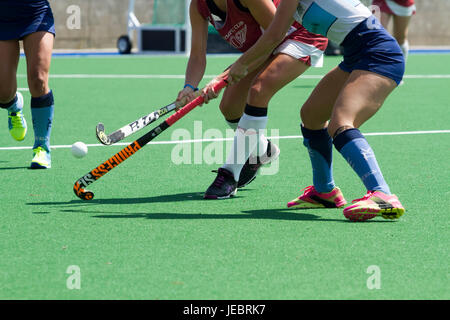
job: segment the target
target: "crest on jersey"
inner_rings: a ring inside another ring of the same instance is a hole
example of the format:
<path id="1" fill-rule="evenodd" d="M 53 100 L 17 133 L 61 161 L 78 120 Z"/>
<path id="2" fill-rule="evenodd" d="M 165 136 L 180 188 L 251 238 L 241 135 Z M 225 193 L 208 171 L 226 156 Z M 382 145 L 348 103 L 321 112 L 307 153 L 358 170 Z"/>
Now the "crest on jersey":
<path id="1" fill-rule="evenodd" d="M 242 48 L 246 41 L 247 29 L 247 25 L 244 24 L 242 28 L 240 30 L 236 31 L 234 35 L 229 39 L 230 43 L 237 49 Z"/>

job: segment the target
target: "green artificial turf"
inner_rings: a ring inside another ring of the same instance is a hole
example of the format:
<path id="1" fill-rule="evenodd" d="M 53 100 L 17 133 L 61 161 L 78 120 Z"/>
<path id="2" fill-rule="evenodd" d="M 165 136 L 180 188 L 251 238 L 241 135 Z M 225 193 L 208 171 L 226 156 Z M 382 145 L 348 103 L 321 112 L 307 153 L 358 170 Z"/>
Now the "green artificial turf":
<path id="1" fill-rule="evenodd" d="M 363 223 L 347 222 L 340 209 L 286 210 L 286 202 L 300 195 L 300 189 L 311 184 L 311 169 L 307 152 L 300 138 L 273 139 L 281 148 L 278 173 L 274 175 L 261 175 L 233 199 L 220 201 L 204 201 L 201 196 L 216 175 L 210 171 L 219 167 L 221 163 L 173 164 L 173 154 L 181 145 L 164 143 L 148 145 L 91 186 L 96 196 L 91 202 L 83 202 L 74 195 L 72 188 L 76 180 L 120 150 L 124 146 L 92 146 L 84 159 L 73 158 L 68 147 L 52 148 L 52 169 L 33 171 L 28 169 L 32 149 L 0 149 L 0 197 L 1 211 L 0 234 L 0 299 L 449 299 L 449 237 L 448 233 L 450 132 L 430 134 L 367 135 L 389 185 L 408 211 L 397 222 L 379 218 Z M 56 103 L 52 139 L 52 146 L 69 146 L 76 141 L 97 144 L 93 128 L 102 121 L 108 132 L 173 101 L 184 82 L 184 78 L 144 79 L 119 78 L 55 77 L 50 80 Z M 447 75 L 447 78 L 410 78 L 390 96 L 381 110 L 360 129 L 364 133 L 448 130 L 450 55 L 411 55 L 408 61 L 407 75 Z M 138 57 L 53 58 L 51 75 L 85 74 L 94 75 L 183 75 L 186 63 L 186 57 Z M 338 63 L 340 58 L 326 57 L 324 68 L 308 70 L 306 79 L 299 78 L 288 85 L 273 98 L 269 108 L 268 134 L 284 137 L 301 135 L 299 128 L 299 109 L 319 79 L 310 76 L 322 75 Z M 208 129 L 216 129 L 215 134 L 223 133 L 227 127 L 220 113 L 217 100 L 195 110 L 158 137 L 155 142 L 168 142 L 179 134 L 189 134 L 189 139 L 204 138 Z M 348 201 L 363 196 L 365 191 L 360 180 L 336 151 L 334 161 L 335 180 Z M 30 146 L 33 142 L 29 92 L 23 91 L 26 106 L 24 112 L 29 124 L 29 132 L 24 142 L 16 142 L 8 135 L 5 112 L 0 148 Z M 206 74 L 214 76 L 234 61 L 234 57 L 209 57 Z M 367 285 L 369 266 L 378 266 L 381 273 L 381 288 L 370 290 Z M 81 289 L 67 288 L 68 266 L 80 267 Z M 205 152 L 210 142 L 183 145 L 194 163 L 195 150 Z M 25 61 L 20 59 L 18 88 L 26 88 Z M 194 121 L 201 121 L 202 131 L 194 133 Z M 226 145 L 218 143 L 222 153 L 222 162 L 226 155 Z M 129 142 L 143 134 L 144 130 L 125 140 Z"/>

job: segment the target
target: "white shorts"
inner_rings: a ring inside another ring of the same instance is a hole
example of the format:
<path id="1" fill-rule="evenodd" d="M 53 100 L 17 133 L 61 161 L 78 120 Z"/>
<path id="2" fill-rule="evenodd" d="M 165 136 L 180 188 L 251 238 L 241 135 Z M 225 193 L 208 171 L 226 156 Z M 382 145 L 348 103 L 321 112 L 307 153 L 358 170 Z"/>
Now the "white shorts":
<path id="1" fill-rule="evenodd" d="M 287 39 L 282 43 L 274 50 L 273 54 L 283 53 L 301 61 L 313 67 L 323 67 L 323 57 L 324 51 L 323 51 L 312 45 L 290 39 Z"/>
<path id="2" fill-rule="evenodd" d="M 407 6 L 409 7 L 402 6 L 391 0 L 386 0 L 386 3 L 387 5 L 395 15 L 400 16 L 409 17 L 407 16 L 412 16 L 416 11 L 416 7 L 415 5 Z"/>

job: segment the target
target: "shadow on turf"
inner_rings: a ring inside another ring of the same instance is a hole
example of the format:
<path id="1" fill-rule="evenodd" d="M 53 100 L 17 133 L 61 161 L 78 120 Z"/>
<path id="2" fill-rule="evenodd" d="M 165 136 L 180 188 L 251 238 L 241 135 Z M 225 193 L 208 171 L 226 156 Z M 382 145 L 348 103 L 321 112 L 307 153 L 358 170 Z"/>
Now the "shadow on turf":
<path id="1" fill-rule="evenodd" d="M 20 167 L 1 167 L 0 170 L 12 170 L 25 169 L 29 169 L 29 166 L 22 166 Z"/>
<path id="2" fill-rule="evenodd" d="M 163 195 L 135 198 L 109 198 L 105 199 L 99 198 L 88 201 L 84 201 L 79 199 L 75 199 L 67 202 L 43 202 L 27 203 L 27 205 L 94 205 L 124 204 L 158 203 L 169 203 L 185 201 L 205 201 L 203 198 L 204 192 L 192 192 L 190 193 L 183 193 Z M 253 189 L 243 189 L 238 192 L 247 192 Z M 238 195 L 234 197 L 236 199 L 240 197 Z"/>
<path id="3" fill-rule="evenodd" d="M 182 201 L 218 201 L 210 200 L 203 200 L 203 192 L 195 192 L 191 193 L 184 193 L 138 198 L 124 198 L 94 199 L 90 201 L 83 201 L 78 199 L 65 202 L 46 202 L 26 203 L 29 205 L 58 205 L 66 207 L 74 206 L 74 209 L 59 210 L 62 212 L 77 213 L 102 214 L 91 217 L 96 218 L 118 219 L 135 218 L 143 218 L 156 220 L 181 219 L 259 219 L 309 221 L 334 222 L 353 223 L 343 217 L 340 209 L 332 211 L 336 214 L 336 219 L 325 218 L 311 213 L 312 211 L 325 210 L 332 212 L 327 209 L 293 209 L 281 208 L 250 210 L 242 210 L 240 214 L 219 214 L 185 213 L 130 213 L 76 209 L 82 207 L 89 207 L 93 205 L 130 204 L 155 203 L 170 203 Z M 369 220 L 364 223 L 388 223 L 394 221 L 382 220 Z M 221 203 L 233 200 L 217 200 Z M 238 192 L 252 190 L 250 189 L 243 189 Z"/>
<path id="4" fill-rule="evenodd" d="M 203 192 L 195 192 L 191 193 L 183 193 L 167 195 L 152 196 L 148 197 L 132 198 L 111 198 L 105 199 L 99 198 L 88 201 L 84 201 L 79 199 L 75 199 L 67 202 L 46 202 L 26 203 L 29 205 L 95 205 L 122 204 L 130 204 L 153 203 L 162 203 L 166 202 L 170 203 L 175 202 L 195 200 L 203 200 Z"/>
<path id="5" fill-rule="evenodd" d="M 256 210 L 240 211 L 244 214 L 235 213 L 237 214 L 213 214 L 191 213 L 134 213 L 128 214 L 121 212 L 114 213 L 109 211 L 108 212 L 84 210 L 61 210 L 65 212 L 81 212 L 94 214 L 97 213 L 109 213 L 105 214 L 92 216 L 94 218 L 119 219 L 140 218 L 155 220 L 169 220 L 176 219 L 174 220 L 183 219 L 189 220 L 204 219 L 263 219 L 286 220 L 310 220 L 333 221 L 341 221 L 343 220 L 331 219 L 322 219 L 318 216 L 310 214 L 298 214 L 291 212 L 284 212 L 284 209 L 277 209 L 271 210 L 267 209 L 265 210 Z"/>
<path id="6" fill-rule="evenodd" d="M 103 214 L 101 215 L 94 215 L 93 218 L 112 219 L 119 219 L 142 218 L 154 220 L 160 220 L 183 219 L 189 220 L 202 219 L 264 219 L 279 220 L 302 221 L 336 222 L 347 223 L 353 223 L 345 218 L 337 219 L 323 218 L 314 214 L 296 211 L 297 210 L 276 208 L 274 209 L 246 210 L 240 211 L 244 214 L 213 214 L 191 213 L 132 213 L 128 214 L 123 212 L 97 211 L 69 209 L 60 211 L 65 212 L 86 213 L 95 214 Z M 379 220 L 371 220 L 364 223 L 376 223 L 391 222 L 393 221 Z"/>

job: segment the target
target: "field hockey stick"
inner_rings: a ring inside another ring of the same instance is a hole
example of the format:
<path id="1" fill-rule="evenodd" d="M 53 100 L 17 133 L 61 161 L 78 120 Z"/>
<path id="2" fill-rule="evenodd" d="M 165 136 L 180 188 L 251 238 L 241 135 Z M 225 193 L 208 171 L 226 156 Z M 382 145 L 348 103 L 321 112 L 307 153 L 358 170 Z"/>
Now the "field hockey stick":
<path id="1" fill-rule="evenodd" d="M 196 107 L 204 102 L 204 97 L 199 96 L 187 104 L 156 127 L 130 144 L 126 147 L 79 179 L 74 184 L 73 189 L 78 198 L 85 200 L 92 200 L 95 194 L 91 191 L 83 189 L 100 178 L 134 154 L 152 140 Z M 227 85 L 226 78 L 213 85 L 213 89 L 216 93 Z"/>
<path id="2" fill-rule="evenodd" d="M 96 127 L 96 137 L 102 144 L 107 145 L 111 145 L 120 141 L 134 133 L 142 129 L 158 119 L 162 116 L 169 113 L 174 110 L 179 108 L 185 105 L 184 101 L 176 101 L 161 108 L 130 123 L 117 130 L 112 133 L 107 135 L 105 132 L 105 128 L 103 123 L 99 123 Z M 196 98 L 202 93 L 199 89 L 194 94 Z"/>

